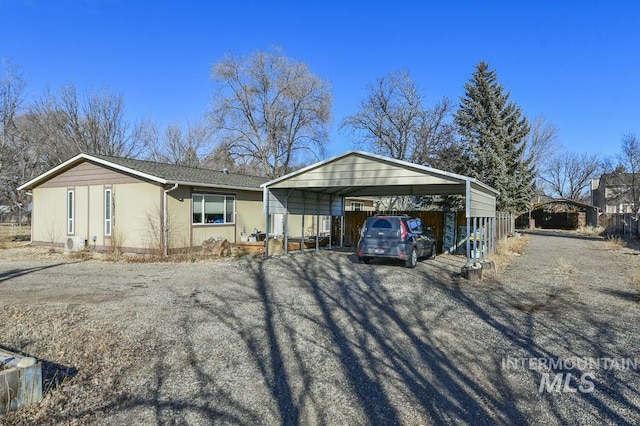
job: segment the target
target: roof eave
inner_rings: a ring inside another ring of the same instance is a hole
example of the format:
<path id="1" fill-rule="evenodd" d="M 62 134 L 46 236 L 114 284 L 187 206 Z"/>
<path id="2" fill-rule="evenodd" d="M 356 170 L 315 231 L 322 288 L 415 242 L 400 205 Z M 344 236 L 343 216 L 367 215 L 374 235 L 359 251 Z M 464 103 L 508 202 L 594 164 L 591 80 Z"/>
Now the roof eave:
<path id="1" fill-rule="evenodd" d="M 177 184 L 183 186 L 199 187 L 214 188 L 237 190 L 251 191 L 262 192 L 262 189 L 259 187 L 246 187 L 234 185 L 214 184 L 198 182 L 180 181 L 175 180 L 171 180 L 166 182 L 168 184 Z"/>
<path id="2" fill-rule="evenodd" d="M 97 157 L 87 154 L 81 153 L 31 180 L 17 188 L 19 190 L 32 189 L 41 182 L 55 175 L 61 171 L 83 160 L 91 161 L 111 168 L 162 184 L 166 184 L 167 180 L 160 177 L 141 172 Z"/>
<path id="3" fill-rule="evenodd" d="M 500 191 L 478 180 L 474 178 L 466 178 L 469 179 L 472 184 L 475 184 L 489 191 L 494 193 L 495 195 L 499 195 Z"/>

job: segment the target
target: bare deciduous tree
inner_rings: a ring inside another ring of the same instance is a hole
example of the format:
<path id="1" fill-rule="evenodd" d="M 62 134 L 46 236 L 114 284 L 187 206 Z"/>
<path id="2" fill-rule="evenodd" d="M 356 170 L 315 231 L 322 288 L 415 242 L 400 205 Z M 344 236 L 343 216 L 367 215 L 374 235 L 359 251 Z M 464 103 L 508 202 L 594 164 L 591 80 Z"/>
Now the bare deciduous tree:
<path id="1" fill-rule="evenodd" d="M 58 94 L 48 91 L 31 106 L 28 117 L 31 135 L 37 145 L 38 154 L 43 164 L 48 167 L 52 167 L 81 152 L 126 157 L 137 157 L 145 150 L 140 133 L 145 124 L 136 123 L 132 125 L 125 119 L 124 97 L 120 94 L 113 93 L 106 89 L 84 96 L 79 95 L 74 86 L 68 86 L 61 89 Z"/>
<path id="2" fill-rule="evenodd" d="M 525 157 L 528 163 L 533 169 L 536 178 L 544 171 L 546 160 L 552 158 L 559 151 L 559 147 L 557 143 L 558 131 L 557 127 L 552 123 L 546 121 L 545 118 L 540 116 L 532 120 L 531 125 L 531 130 L 527 138 Z"/>
<path id="3" fill-rule="evenodd" d="M 330 119 L 332 99 L 328 83 L 312 73 L 306 65 L 289 59 L 279 49 L 271 52 L 257 52 L 246 58 L 228 55 L 213 67 L 212 76 L 215 86 L 214 109 L 211 116 L 218 138 L 235 160 L 242 164 L 257 162 L 261 168 L 260 172 L 269 177 L 276 177 L 289 172 L 309 159 L 316 160 L 324 155 L 326 145 L 328 141 L 327 128 Z"/>
<path id="4" fill-rule="evenodd" d="M 420 164 L 438 167 L 440 162 L 440 150 L 454 144 L 455 127 L 451 124 L 452 103 L 445 97 L 431 109 L 426 108 L 423 101 L 424 96 L 408 72 L 393 72 L 378 79 L 369 86 L 369 93 L 361 103 L 360 111 L 344 119 L 340 127 L 351 131 L 356 139 L 355 145 L 379 154 Z"/>
<path id="5" fill-rule="evenodd" d="M 27 208 L 29 201 L 24 193 L 19 193 L 16 188 L 26 179 L 32 177 L 33 172 L 29 158 L 29 147 L 21 134 L 20 127 L 20 111 L 26 85 L 26 80 L 20 68 L 7 60 L 3 60 L 0 69 L 0 205 L 9 207 L 12 214 L 22 218 L 24 212 Z"/>
<path id="6" fill-rule="evenodd" d="M 597 156 L 592 154 L 566 152 L 555 156 L 549 160 L 541 177 L 547 186 L 551 196 L 576 200 L 581 200 L 587 197 L 586 190 L 599 169 L 599 161 Z"/>
<path id="7" fill-rule="evenodd" d="M 612 187 L 612 192 L 611 197 L 624 202 L 630 204 L 636 213 L 640 211 L 640 143 L 634 133 L 628 133 L 623 136 L 621 143 L 621 150 L 618 156 L 618 164 L 616 168 L 613 172 L 617 179 L 618 184 Z"/>
<path id="8" fill-rule="evenodd" d="M 4 152 L 16 130 L 15 121 L 19 109 L 23 101 L 23 96 L 26 85 L 25 79 L 19 67 L 15 66 L 10 61 L 2 59 L 2 67 L 0 76 L 0 160 L 4 158 L 1 156 Z M 1 167 L 5 164 L 0 164 Z"/>
<path id="9" fill-rule="evenodd" d="M 152 148 L 151 153 L 151 158 L 155 161 L 172 164 L 187 166 L 198 166 L 207 153 L 211 139 L 211 131 L 203 123 L 192 124 L 187 122 L 185 129 L 177 122 L 169 124 L 165 129 L 162 136 L 158 138 L 156 126 L 152 126 L 151 135 L 153 140 L 147 141 Z"/>
<path id="10" fill-rule="evenodd" d="M 261 165 L 257 163 L 256 159 L 251 158 L 247 158 L 242 163 L 233 157 L 229 149 L 229 147 L 224 144 L 218 144 L 201 162 L 201 166 L 216 170 L 221 170 L 226 169 L 232 172 L 258 176 Z"/>

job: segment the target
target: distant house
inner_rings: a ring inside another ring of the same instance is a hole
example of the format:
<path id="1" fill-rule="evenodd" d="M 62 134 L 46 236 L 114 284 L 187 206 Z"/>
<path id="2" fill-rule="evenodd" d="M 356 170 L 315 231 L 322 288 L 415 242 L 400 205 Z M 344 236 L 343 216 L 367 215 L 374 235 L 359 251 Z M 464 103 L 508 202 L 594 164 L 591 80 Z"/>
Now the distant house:
<path id="1" fill-rule="evenodd" d="M 376 211 L 375 205 L 375 201 L 373 198 L 359 197 L 345 197 L 345 211 Z"/>
<path id="2" fill-rule="evenodd" d="M 11 214 L 11 208 L 7 205 L 0 205 L 0 223 L 8 222 Z"/>
<path id="3" fill-rule="evenodd" d="M 632 186 L 636 185 L 637 191 L 636 197 L 640 196 L 640 176 L 629 173 L 614 173 L 610 174 L 602 174 L 600 178 L 592 180 L 591 189 L 591 200 L 592 204 L 599 207 L 603 213 L 634 213 L 634 207 Z"/>
<path id="4" fill-rule="evenodd" d="M 210 237 L 227 238 L 232 244 L 240 240 L 241 235 L 251 234 L 255 230 L 265 230 L 265 217 L 263 210 L 261 184 L 265 182 L 264 178 L 201 168 L 179 166 L 146 161 L 98 155 L 80 154 L 22 185 L 19 189 L 31 191 L 33 200 L 32 223 L 32 240 L 35 245 L 61 246 L 78 242 L 98 251 L 118 250 L 135 253 L 172 252 L 199 246 Z"/>

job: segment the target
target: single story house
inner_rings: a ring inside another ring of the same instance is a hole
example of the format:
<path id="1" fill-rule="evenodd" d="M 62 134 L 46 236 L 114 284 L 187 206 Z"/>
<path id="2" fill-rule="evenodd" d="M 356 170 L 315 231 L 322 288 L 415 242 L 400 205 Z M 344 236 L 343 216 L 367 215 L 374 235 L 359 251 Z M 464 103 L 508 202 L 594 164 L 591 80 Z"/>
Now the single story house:
<path id="1" fill-rule="evenodd" d="M 265 231 L 261 184 L 267 180 L 259 177 L 202 168 L 180 166 L 140 160 L 82 153 L 24 184 L 18 189 L 30 191 L 33 199 L 32 228 L 32 243 L 36 245 L 60 247 L 78 245 L 100 251 L 118 250 L 133 253 L 170 253 L 201 246 L 203 241 L 211 237 L 224 238 L 233 243 L 240 241 L 242 235 L 251 235 L 255 230 Z"/>

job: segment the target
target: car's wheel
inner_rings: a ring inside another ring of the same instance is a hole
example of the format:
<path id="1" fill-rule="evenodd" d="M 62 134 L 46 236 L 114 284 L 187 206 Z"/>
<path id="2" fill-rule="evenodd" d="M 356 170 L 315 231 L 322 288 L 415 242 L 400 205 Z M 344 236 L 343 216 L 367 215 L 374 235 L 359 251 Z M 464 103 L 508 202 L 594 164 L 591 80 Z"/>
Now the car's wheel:
<path id="1" fill-rule="evenodd" d="M 405 266 L 408 268 L 413 268 L 416 266 L 417 262 L 417 252 L 415 248 L 416 247 L 413 247 L 410 255 L 405 261 Z"/>
<path id="2" fill-rule="evenodd" d="M 370 258 L 360 257 L 359 260 L 360 263 L 369 264 L 371 259 Z"/>
<path id="3" fill-rule="evenodd" d="M 435 259 L 437 255 L 436 243 L 435 245 L 435 242 L 432 246 L 431 252 L 430 259 Z"/>

